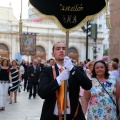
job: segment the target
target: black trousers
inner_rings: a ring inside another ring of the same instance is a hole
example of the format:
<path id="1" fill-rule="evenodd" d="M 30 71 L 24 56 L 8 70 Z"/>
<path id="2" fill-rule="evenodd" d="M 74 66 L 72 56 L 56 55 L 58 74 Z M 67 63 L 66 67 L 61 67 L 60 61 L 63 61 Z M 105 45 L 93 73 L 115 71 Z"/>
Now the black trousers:
<path id="1" fill-rule="evenodd" d="M 81 106 L 80 104 L 78 111 L 78 112 L 74 119 L 72 119 L 74 118 L 70 116 L 72 115 L 67 114 L 66 116 L 66 120 L 86 120 L 82 110 Z M 59 120 L 58 116 L 54 115 L 52 115 L 50 119 L 46 119 L 49 120 Z M 64 120 L 64 116 L 62 116 L 62 120 Z"/>
<path id="2" fill-rule="evenodd" d="M 27 76 L 25 77 L 24 78 L 24 89 L 26 89 L 27 84 L 28 80 Z"/>
<path id="3" fill-rule="evenodd" d="M 30 92 L 29 96 L 30 98 L 33 94 L 33 97 L 36 97 L 36 83 L 34 82 L 29 82 L 29 94 Z"/>
<path id="4" fill-rule="evenodd" d="M 52 116 L 52 120 L 59 120 L 58 116 L 54 115 Z M 71 120 L 71 119 L 70 115 L 66 115 L 66 120 Z M 62 115 L 62 120 L 64 120 L 64 115 Z"/>
<path id="5" fill-rule="evenodd" d="M 74 118 L 74 120 L 86 120 L 84 116 L 78 115 Z M 59 120 L 58 116 L 54 115 L 53 115 L 51 119 L 47 119 L 50 120 Z M 72 119 L 70 115 L 66 115 L 66 120 L 73 120 L 73 118 Z M 62 120 L 64 120 L 64 116 L 62 116 Z"/>

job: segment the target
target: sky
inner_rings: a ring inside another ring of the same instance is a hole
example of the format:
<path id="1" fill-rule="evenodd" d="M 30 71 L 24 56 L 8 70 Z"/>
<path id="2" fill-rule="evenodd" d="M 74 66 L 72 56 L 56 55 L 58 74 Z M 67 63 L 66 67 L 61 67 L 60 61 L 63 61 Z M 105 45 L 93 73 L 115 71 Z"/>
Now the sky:
<path id="1" fill-rule="evenodd" d="M 12 9 L 13 7 L 13 13 L 16 18 L 19 19 L 21 10 L 21 0 L 0 0 L 0 6 L 5 6 L 6 7 L 10 6 L 10 2 L 11 4 Z M 28 0 L 22 0 L 22 19 L 24 19 L 28 18 Z"/>

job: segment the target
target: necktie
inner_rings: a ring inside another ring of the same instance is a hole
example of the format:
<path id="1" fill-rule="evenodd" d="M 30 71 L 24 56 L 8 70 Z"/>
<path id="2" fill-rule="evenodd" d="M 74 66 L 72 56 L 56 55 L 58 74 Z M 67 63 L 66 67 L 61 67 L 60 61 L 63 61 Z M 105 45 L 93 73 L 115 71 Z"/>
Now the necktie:
<path id="1" fill-rule="evenodd" d="M 65 84 L 63 79 L 61 86 L 60 87 L 59 94 L 59 98 L 60 104 L 61 112 L 64 111 L 64 86 Z M 60 69 L 60 73 L 61 72 L 65 69 L 61 67 Z M 66 100 L 67 104 L 66 104 L 68 108 L 68 102 Z"/>

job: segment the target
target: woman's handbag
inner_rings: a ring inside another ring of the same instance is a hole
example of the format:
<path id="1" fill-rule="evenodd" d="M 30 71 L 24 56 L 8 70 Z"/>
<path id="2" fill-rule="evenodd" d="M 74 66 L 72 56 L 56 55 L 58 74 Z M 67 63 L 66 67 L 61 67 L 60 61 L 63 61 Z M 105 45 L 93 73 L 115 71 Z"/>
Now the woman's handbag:
<path id="1" fill-rule="evenodd" d="M 105 88 L 100 81 L 96 78 L 97 80 L 105 91 L 109 96 L 112 100 L 114 105 L 116 106 L 116 112 L 119 119 L 119 109 L 118 105 L 113 99 Z"/>

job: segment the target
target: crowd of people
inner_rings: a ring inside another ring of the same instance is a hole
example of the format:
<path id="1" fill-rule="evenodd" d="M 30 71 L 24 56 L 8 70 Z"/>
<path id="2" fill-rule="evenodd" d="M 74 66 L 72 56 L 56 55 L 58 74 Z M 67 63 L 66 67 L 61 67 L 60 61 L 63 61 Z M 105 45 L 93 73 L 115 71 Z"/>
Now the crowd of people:
<path id="1" fill-rule="evenodd" d="M 21 85 L 23 89 L 23 90 L 29 92 L 28 99 L 31 99 L 32 95 L 35 100 L 36 96 L 39 87 L 40 75 L 41 71 L 44 66 L 45 65 L 41 63 L 41 58 L 37 57 L 39 58 L 35 58 L 33 61 L 29 63 L 28 61 L 22 60 L 22 62 L 20 63 L 16 60 L 12 60 L 10 63 L 10 60 L 6 58 L 0 58 L 0 111 L 5 111 L 6 99 L 8 95 L 10 96 L 10 100 L 9 104 L 12 104 L 14 100 L 14 103 L 17 103 L 17 93 L 20 92 L 21 92 Z M 50 59 L 49 61 L 50 65 L 54 64 L 54 59 Z"/>
<path id="2" fill-rule="evenodd" d="M 64 115 L 64 86 L 66 81 L 67 85 L 66 114 L 66 120 L 117 120 L 120 115 L 116 110 L 120 108 L 120 81 L 119 62 L 119 58 L 113 58 L 107 63 L 103 60 L 99 60 L 95 61 L 88 59 L 84 62 L 77 63 L 77 61 L 71 59 L 67 56 L 65 56 L 65 42 L 58 42 L 53 45 L 52 52 L 52 56 L 55 57 L 50 59 L 46 62 L 41 64 L 41 58 L 36 58 L 30 63 L 24 60 L 19 65 L 17 60 L 12 60 L 11 63 L 5 58 L 1 58 L 0 77 L 0 111 L 5 111 L 5 104 L 6 98 L 9 92 L 10 98 L 10 104 L 14 103 L 13 102 L 13 95 L 14 97 L 14 102 L 17 103 L 17 92 L 20 91 L 20 85 L 24 80 L 23 90 L 29 92 L 28 98 L 30 100 L 32 96 L 34 100 L 37 94 L 44 100 L 40 120 L 63 120 L 65 116 Z"/>

